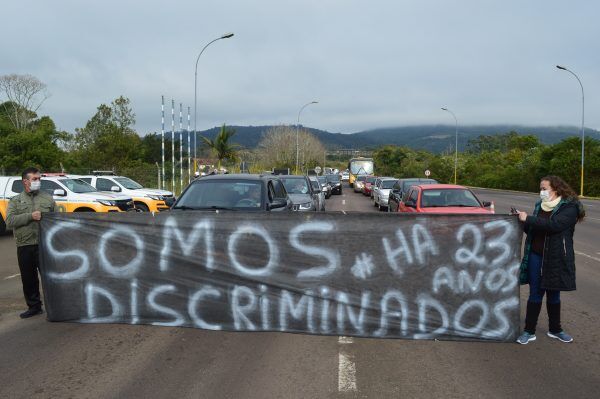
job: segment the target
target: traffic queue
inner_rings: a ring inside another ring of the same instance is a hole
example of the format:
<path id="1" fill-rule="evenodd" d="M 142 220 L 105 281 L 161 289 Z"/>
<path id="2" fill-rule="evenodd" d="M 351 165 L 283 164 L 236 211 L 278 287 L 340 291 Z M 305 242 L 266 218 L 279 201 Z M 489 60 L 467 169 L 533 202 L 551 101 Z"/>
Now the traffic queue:
<path id="1" fill-rule="evenodd" d="M 177 199 L 171 191 L 147 188 L 127 177 L 108 172 L 99 171 L 88 175 L 76 175 L 61 173 L 42 173 L 40 189 L 53 196 L 59 210 L 65 212 L 159 212 L 169 210 L 212 210 L 271 211 L 326 211 L 326 200 L 333 195 L 342 195 L 344 182 L 349 182 L 348 172 L 313 175 L 292 175 L 268 173 L 258 174 L 217 174 L 199 177 L 190 183 Z M 468 188 L 460 185 L 440 184 L 435 180 L 427 178 L 406 178 L 398 179 L 394 177 L 356 174 L 349 188 L 370 198 L 373 205 L 381 211 L 411 213 L 494 213 L 493 204 L 481 200 Z M 0 177 L 0 233 L 5 230 L 6 211 L 9 200 L 24 190 L 20 176 L 9 177 Z"/>
<path id="2" fill-rule="evenodd" d="M 436 180 L 428 178 L 404 178 L 398 179 L 393 177 L 364 175 L 358 175 L 353 185 L 354 192 L 360 193 L 371 198 L 373 206 L 378 207 L 380 211 L 410 213 L 491 214 L 495 213 L 493 203 L 486 201 L 482 201 L 467 187 L 451 184 L 440 184 Z"/>

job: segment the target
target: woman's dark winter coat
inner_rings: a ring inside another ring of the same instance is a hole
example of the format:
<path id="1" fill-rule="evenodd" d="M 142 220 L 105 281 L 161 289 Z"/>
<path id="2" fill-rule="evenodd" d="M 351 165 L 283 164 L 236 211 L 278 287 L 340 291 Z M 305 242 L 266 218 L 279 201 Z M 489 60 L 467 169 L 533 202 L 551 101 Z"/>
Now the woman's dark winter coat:
<path id="1" fill-rule="evenodd" d="M 573 235 L 579 212 L 577 201 L 563 200 L 554 208 L 549 219 L 537 217 L 541 208 L 541 202 L 537 202 L 532 216 L 528 216 L 524 224 L 524 229 L 527 234 L 524 256 L 520 268 L 520 284 L 529 284 L 527 272 L 528 258 L 531 251 L 531 242 L 534 234 L 546 234 L 543 256 L 541 288 L 548 290 L 570 291 L 576 289 L 575 268 L 575 257 L 573 243 Z"/>

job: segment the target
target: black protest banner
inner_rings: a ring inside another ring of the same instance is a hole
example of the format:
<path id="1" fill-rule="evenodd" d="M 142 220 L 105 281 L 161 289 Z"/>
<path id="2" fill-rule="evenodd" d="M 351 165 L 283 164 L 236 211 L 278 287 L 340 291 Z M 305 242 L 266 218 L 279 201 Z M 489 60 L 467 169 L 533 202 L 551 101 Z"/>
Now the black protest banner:
<path id="1" fill-rule="evenodd" d="M 423 216 L 388 214 L 188 212 L 175 211 L 161 214 L 49 214 L 41 222 L 41 271 L 49 320 L 89 323 L 119 323 L 193 327 L 212 330 L 243 331 L 275 331 L 391 338 L 513 341 L 519 332 L 519 287 L 517 278 L 522 233 L 515 217 L 496 215 L 431 215 Z"/>

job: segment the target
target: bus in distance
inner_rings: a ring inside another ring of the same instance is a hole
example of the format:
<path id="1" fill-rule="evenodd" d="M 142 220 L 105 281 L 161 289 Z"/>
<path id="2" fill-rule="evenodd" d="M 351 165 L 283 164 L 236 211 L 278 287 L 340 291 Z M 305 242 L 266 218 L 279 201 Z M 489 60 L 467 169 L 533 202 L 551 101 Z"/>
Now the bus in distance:
<path id="1" fill-rule="evenodd" d="M 359 158 L 351 158 L 348 164 L 349 176 L 349 184 L 352 188 L 354 183 L 358 175 L 374 175 L 374 162 L 372 158 L 357 157 Z"/>

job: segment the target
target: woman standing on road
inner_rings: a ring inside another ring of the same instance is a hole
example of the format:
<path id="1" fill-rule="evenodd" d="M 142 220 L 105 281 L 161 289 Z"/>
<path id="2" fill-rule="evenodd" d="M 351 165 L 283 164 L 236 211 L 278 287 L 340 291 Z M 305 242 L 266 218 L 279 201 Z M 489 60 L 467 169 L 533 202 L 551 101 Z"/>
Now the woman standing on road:
<path id="1" fill-rule="evenodd" d="M 523 259 L 520 269 L 520 283 L 530 285 L 530 293 L 527 304 L 524 333 L 516 340 L 520 345 L 536 340 L 535 332 L 544 294 L 546 294 L 546 305 L 549 321 L 549 330 L 547 335 L 562 342 L 572 342 L 573 338 L 561 328 L 561 312 L 560 291 L 571 291 L 576 289 L 575 274 L 575 261 L 573 239 L 575 225 L 585 217 L 585 211 L 575 192 L 564 180 L 556 176 L 548 176 L 541 179 L 540 186 L 540 200 L 536 203 L 533 215 L 528 216 L 526 212 L 518 212 L 519 220 L 524 223 L 523 227 L 527 235 Z"/>

